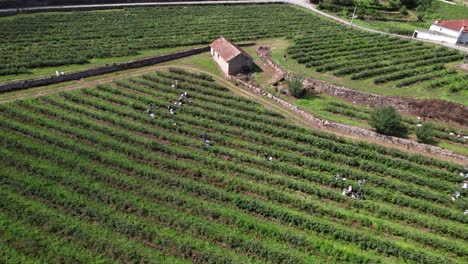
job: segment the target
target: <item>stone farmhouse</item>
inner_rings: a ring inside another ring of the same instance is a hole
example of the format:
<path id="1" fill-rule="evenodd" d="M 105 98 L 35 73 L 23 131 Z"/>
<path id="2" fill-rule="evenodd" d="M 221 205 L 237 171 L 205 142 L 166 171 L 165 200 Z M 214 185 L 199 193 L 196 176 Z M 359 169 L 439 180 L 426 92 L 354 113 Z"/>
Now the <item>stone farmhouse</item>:
<path id="1" fill-rule="evenodd" d="M 252 71 L 253 63 L 252 57 L 238 46 L 221 36 L 210 44 L 212 58 L 216 61 L 219 66 L 226 75 L 235 75 L 239 73 L 249 72 Z"/>
<path id="2" fill-rule="evenodd" d="M 460 20 L 435 21 L 430 27 L 429 30 L 415 30 L 413 34 L 413 38 L 417 38 L 430 40 L 449 43 L 452 44 L 457 44 L 468 45 L 468 19 L 464 19 Z"/>

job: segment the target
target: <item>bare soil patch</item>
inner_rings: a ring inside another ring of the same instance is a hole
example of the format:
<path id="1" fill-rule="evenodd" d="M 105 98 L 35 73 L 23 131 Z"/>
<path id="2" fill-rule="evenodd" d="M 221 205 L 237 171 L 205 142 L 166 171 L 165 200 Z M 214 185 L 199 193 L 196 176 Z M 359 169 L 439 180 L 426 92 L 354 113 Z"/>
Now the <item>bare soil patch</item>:
<path id="1" fill-rule="evenodd" d="M 443 121 L 454 122 L 464 126 L 468 126 L 468 107 L 455 103 L 443 100 L 435 99 L 426 99 L 424 100 L 410 100 L 409 103 L 410 111 L 414 114 L 420 116 L 427 116 L 429 115 L 436 119 Z"/>

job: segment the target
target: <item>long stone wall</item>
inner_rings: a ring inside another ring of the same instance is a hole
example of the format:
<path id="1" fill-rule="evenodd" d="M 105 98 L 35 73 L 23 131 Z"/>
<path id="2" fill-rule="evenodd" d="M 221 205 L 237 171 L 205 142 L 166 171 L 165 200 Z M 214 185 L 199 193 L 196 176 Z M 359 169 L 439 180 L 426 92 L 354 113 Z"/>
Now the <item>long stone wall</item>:
<path id="1" fill-rule="evenodd" d="M 364 104 L 373 107 L 380 107 L 390 105 L 401 111 L 409 111 L 409 103 L 406 101 L 398 98 L 374 94 L 358 91 L 340 86 L 335 85 L 319 80 L 305 77 L 303 84 L 306 89 L 311 89 L 317 92 L 326 94 L 334 97 L 338 97 L 359 104 Z M 259 57 L 264 61 L 275 71 L 277 76 L 287 76 L 289 73 L 277 65 L 272 59 L 270 49 L 266 46 L 261 46 L 256 50 Z"/>
<path id="2" fill-rule="evenodd" d="M 265 91 L 259 87 L 254 85 L 234 76 L 229 76 L 230 79 L 237 83 L 239 83 L 256 93 L 269 98 L 282 106 L 291 110 L 308 120 L 310 125 L 319 128 L 330 128 L 349 135 L 353 135 L 376 141 L 385 143 L 409 149 L 448 157 L 468 163 L 468 158 L 450 151 L 434 146 L 424 144 L 414 141 L 391 136 L 382 135 L 370 130 L 365 129 L 342 124 L 328 121 L 329 120 L 320 119 L 292 104 Z"/>
<path id="3" fill-rule="evenodd" d="M 403 100 L 398 99 L 394 97 L 383 96 L 359 91 L 343 87 L 334 85 L 323 81 L 310 78 L 306 78 L 304 82 L 304 87 L 307 89 L 312 89 L 317 92 L 326 94 L 334 97 L 343 98 L 354 103 L 359 104 L 364 104 L 373 107 L 393 106 L 400 111 L 409 111 L 409 103 Z"/>
<path id="4" fill-rule="evenodd" d="M 256 51 L 258 55 L 264 62 L 268 64 L 269 67 L 273 69 L 275 73 L 270 83 L 274 85 L 277 85 L 277 83 L 283 80 L 287 74 L 287 72 L 280 67 L 275 63 L 271 57 L 271 53 L 269 47 L 264 45 L 258 47 Z"/>
<path id="5" fill-rule="evenodd" d="M 303 84 L 306 89 L 310 89 L 317 92 L 322 93 L 361 105 L 366 105 L 370 107 L 377 108 L 385 106 L 393 106 L 399 111 L 408 112 L 414 115 L 430 115 L 437 119 L 447 122 L 454 122 L 462 125 L 466 125 L 466 121 L 468 117 L 468 107 L 457 103 L 441 100 L 410 99 L 399 97 L 374 94 L 355 90 L 340 86 L 335 85 L 316 79 L 305 77 Z M 266 46 L 262 46 L 257 49 L 257 53 L 262 60 L 275 71 L 275 76 L 287 76 L 289 73 L 277 65 L 272 59 L 270 49 Z M 279 77 L 277 81 L 282 80 Z"/>
<path id="6" fill-rule="evenodd" d="M 30 88 L 34 87 L 54 84 L 68 81 L 77 80 L 88 77 L 136 68 L 148 66 L 173 60 L 182 58 L 209 51 L 209 46 L 196 48 L 159 56 L 140 59 L 127 62 L 104 66 L 82 71 L 65 74 L 61 76 L 55 76 L 11 82 L 10 83 L 0 84 L 0 93 Z"/>

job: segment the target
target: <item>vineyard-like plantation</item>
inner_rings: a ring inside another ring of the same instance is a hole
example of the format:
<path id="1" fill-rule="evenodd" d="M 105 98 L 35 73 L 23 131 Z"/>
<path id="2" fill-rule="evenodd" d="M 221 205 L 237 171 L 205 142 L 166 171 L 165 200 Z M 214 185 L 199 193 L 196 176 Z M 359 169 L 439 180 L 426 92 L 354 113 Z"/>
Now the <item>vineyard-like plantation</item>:
<path id="1" fill-rule="evenodd" d="M 366 121 L 369 121 L 372 110 L 360 107 L 354 106 L 353 105 L 339 102 L 331 102 L 325 106 L 324 110 L 332 114 L 337 114 Z M 447 125 L 439 124 L 434 124 L 434 137 L 438 139 L 443 139 L 449 141 L 467 145 L 468 147 L 468 140 L 461 137 L 457 137 L 457 135 L 468 135 L 468 130 L 465 129 L 452 127 Z M 404 117 L 403 120 L 406 127 L 409 132 L 414 132 L 418 124 L 422 124 L 422 120 L 417 120 L 416 118 Z M 454 135 L 450 135 L 451 132 Z M 428 120 L 429 122 L 433 120 Z"/>
<path id="2" fill-rule="evenodd" d="M 251 40 L 270 37 L 286 36 L 312 27 L 315 22 L 322 22 L 319 18 L 294 8 L 280 5 L 246 6 L 203 6 L 135 8 L 101 11 L 79 12 L 45 13 L 33 15 L 16 16 L 11 18 L 0 18 L 0 75 L 23 73 L 32 68 L 86 63 L 93 58 L 105 58 L 137 54 L 141 50 L 193 45 L 210 43 L 221 35 L 233 41 Z"/>
<path id="3" fill-rule="evenodd" d="M 377 84 L 389 84 L 399 88 L 417 84 L 429 89 L 444 87 L 454 92 L 468 87 L 468 77 L 444 66 L 448 63 L 462 60 L 463 56 L 458 52 L 441 47 L 437 48 L 418 42 L 355 30 L 337 23 L 328 21 L 298 8 L 286 5 L 249 5 L 247 6 L 200 6 L 135 8 L 101 11 L 48 13 L 0 18 L 0 75 L 12 75 L 29 72 L 34 68 L 87 63 L 94 58 L 106 58 L 130 55 L 136 55 L 143 50 L 207 44 L 222 35 L 234 42 L 279 37 L 298 37 L 295 45 L 288 50 L 291 56 L 317 71 L 327 72 L 357 80 L 370 80 Z"/>
<path id="4" fill-rule="evenodd" d="M 159 72 L 85 89 L 0 105 L 0 195 L 0 262 L 19 263 L 95 262 L 174 263 L 198 262 L 219 263 L 315 263 L 344 261 L 354 263 L 466 263 L 468 259 L 468 216 L 462 213 L 468 208 L 467 190 L 462 191 L 461 197 L 453 203 L 450 196 L 460 188 L 462 166 L 363 142 L 353 142 L 325 133 L 296 127 L 279 114 L 263 108 L 251 100 L 240 97 L 214 82 L 210 76 L 173 69 L 168 72 Z M 175 107 L 176 115 L 169 114 L 166 106 L 187 91 L 193 103 Z M 358 180 L 365 180 L 362 190 L 363 200 L 341 195 L 342 189 L 351 185 L 358 190 Z M 146 112 L 151 103 L 154 107 L 155 118 L 150 118 Z M 204 132 L 211 145 L 206 145 L 201 136 Z M 180 81 L 175 89 L 170 87 L 176 80 Z M 335 179 L 336 173 L 348 179 Z"/>
<path id="5" fill-rule="evenodd" d="M 315 33 L 297 39 L 295 44 L 287 50 L 291 58 L 319 72 L 326 72 L 356 80 L 370 81 L 375 84 L 383 84 L 398 88 L 416 85 L 429 89 L 454 86 L 450 88 L 453 93 L 468 88 L 468 74 L 457 73 L 454 69 L 448 68 L 444 65 L 451 62 L 462 62 L 464 56 L 459 52 L 442 47 L 436 47 L 405 39 L 352 30 L 343 31 L 338 33 L 325 28 L 319 27 Z"/>

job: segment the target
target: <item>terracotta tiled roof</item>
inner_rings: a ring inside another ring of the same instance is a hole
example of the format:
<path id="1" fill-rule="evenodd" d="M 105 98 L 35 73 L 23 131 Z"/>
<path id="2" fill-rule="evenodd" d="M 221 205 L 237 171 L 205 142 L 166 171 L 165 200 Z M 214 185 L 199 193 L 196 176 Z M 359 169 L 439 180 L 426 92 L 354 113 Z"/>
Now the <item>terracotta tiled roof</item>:
<path id="1" fill-rule="evenodd" d="M 227 62 L 231 60 L 237 56 L 242 53 L 249 57 L 250 57 L 250 55 L 240 48 L 240 47 L 233 43 L 223 37 L 220 37 L 211 43 L 210 46 L 212 48 L 223 58 L 223 60 Z"/>
<path id="2" fill-rule="evenodd" d="M 443 27 L 458 31 L 463 27 L 464 28 L 463 30 L 464 32 L 468 32 L 468 19 L 463 19 L 461 20 L 454 20 L 440 21 L 436 21 L 435 25 L 436 24 Z"/>

